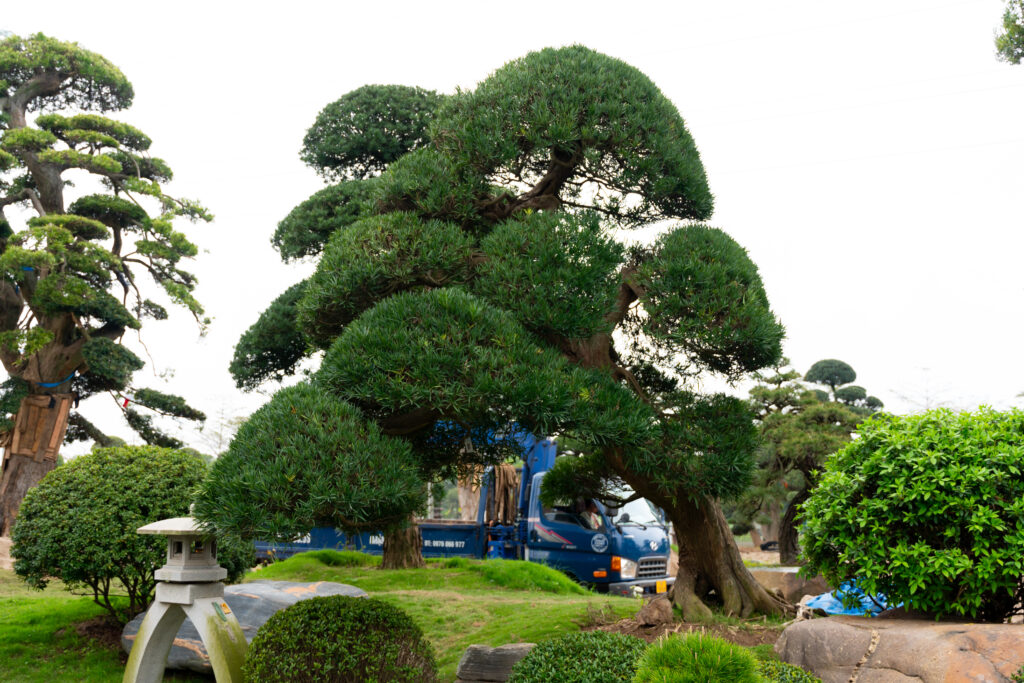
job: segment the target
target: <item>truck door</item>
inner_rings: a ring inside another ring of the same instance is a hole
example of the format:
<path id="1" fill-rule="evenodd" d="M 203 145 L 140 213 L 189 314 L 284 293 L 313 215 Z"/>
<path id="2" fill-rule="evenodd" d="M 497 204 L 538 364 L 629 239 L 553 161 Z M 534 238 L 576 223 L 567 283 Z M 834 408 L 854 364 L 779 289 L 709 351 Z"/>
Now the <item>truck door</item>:
<path id="1" fill-rule="evenodd" d="M 587 500 L 560 501 L 556 506 L 545 507 L 540 504 L 539 497 L 541 474 L 535 476 L 532 482 L 527 544 L 528 552 L 527 559 L 547 564 L 571 575 L 581 582 L 606 581 L 612 555 L 611 540 L 608 530 L 608 521 L 600 510 L 587 514 Z"/>

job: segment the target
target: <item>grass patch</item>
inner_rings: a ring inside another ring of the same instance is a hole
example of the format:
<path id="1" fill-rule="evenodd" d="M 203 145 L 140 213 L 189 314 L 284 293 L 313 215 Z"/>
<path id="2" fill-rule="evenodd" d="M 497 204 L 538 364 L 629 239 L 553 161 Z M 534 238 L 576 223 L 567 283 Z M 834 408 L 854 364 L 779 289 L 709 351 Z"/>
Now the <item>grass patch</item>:
<path id="1" fill-rule="evenodd" d="M 87 683 L 115 683 L 122 680 L 124 671 L 120 650 L 108 647 L 91 638 L 77 634 L 75 624 L 102 617 L 107 613 L 92 602 L 91 597 L 76 596 L 66 592 L 58 581 L 41 591 L 30 588 L 10 570 L 0 570 L 0 679 L 6 683 L 52 683 L 56 681 L 73 681 Z M 163 680 L 186 681 L 207 681 L 211 679 L 191 675 L 169 676 Z"/>
<path id="2" fill-rule="evenodd" d="M 381 571 L 370 565 L 331 566 L 321 561 L 316 553 L 303 553 L 248 574 L 245 580 L 333 581 L 358 586 L 375 597 L 406 610 L 435 648 L 441 681 L 453 681 L 458 661 L 466 647 L 472 644 L 501 645 L 516 642 L 537 642 L 578 630 L 596 611 L 615 618 L 631 617 L 639 607 L 639 602 L 632 599 L 597 594 L 584 590 L 556 571 L 539 564 L 517 561 L 484 561 L 456 558 L 428 562 L 427 569 Z"/>
<path id="3" fill-rule="evenodd" d="M 564 595 L 584 595 L 588 592 L 563 573 L 541 564 L 524 561 L 498 559 L 483 561 L 460 558 L 452 558 L 444 562 L 444 568 L 465 568 L 480 575 L 490 584 L 513 590 L 535 590 Z"/>

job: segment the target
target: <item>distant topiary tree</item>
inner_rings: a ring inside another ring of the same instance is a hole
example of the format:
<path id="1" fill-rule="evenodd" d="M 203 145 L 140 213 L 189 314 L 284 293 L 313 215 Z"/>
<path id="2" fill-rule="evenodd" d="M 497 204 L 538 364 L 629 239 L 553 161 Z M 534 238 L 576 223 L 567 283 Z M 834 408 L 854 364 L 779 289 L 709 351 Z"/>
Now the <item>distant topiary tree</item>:
<path id="1" fill-rule="evenodd" d="M 27 495 L 13 533 L 14 571 L 31 585 L 42 590 L 52 579 L 60 579 L 68 590 L 88 589 L 96 602 L 124 624 L 149 606 L 155 590 L 154 570 L 165 562 L 166 538 L 137 535 L 137 528 L 162 519 L 187 515 L 194 491 L 209 469 L 201 458 L 189 452 L 149 446 L 125 446 L 97 449 L 53 470 Z M 256 562 L 252 545 L 228 541 L 219 543 L 218 562 L 229 571 L 228 581 L 236 581 Z M 116 598 L 120 595 L 127 597 L 127 605 Z"/>
<path id="2" fill-rule="evenodd" d="M 868 395 L 864 388 L 850 383 L 855 382 L 857 375 L 853 368 L 843 361 L 834 359 L 824 359 L 813 364 L 804 377 L 805 381 L 828 386 L 831 393 L 821 392 L 818 396 L 822 401 L 832 400 L 842 403 L 865 415 L 877 411 L 884 407 L 883 402 L 876 397 Z"/>
<path id="3" fill-rule="evenodd" d="M 166 300 L 185 307 L 204 326 L 203 309 L 192 293 L 197 279 L 181 267 L 182 260 L 195 256 L 198 248 L 174 226 L 177 219 L 208 220 L 212 217 L 196 202 L 170 197 L 162 188 L 173 176 L 165 161 L 149 155 L 150 138 L 132 126 L 100 114 L 129 107 L 134 95 L 130 82 L 103 56 L 40 34 L 25 38 L 12 35 L 0 40 L 0 360 L 10 379 L 2 385 L 0 400 L 10 412 L 18 412 L 18 432 L 36 435 L 27 441 L 51 445 L 46 455 L 8 447 L 0 487 L 0 532 L 9 533 L 24 494 L 54 467 L 60 440 L 91 440 L 106 446 L 113 442 L 78 411 L 67 412 L 71 403 L 104 391 L 115 396 L 128 425 L 148 443 L 176 448 L 182 444 L 153 424 L 153 413 L 198 421 L 205 417 L 179 397 L 133 385 L 133 376 L 145 363 L 120 342 L 127 331 L 141 329 L 143 319 L 164 320 L 169 316 L 165 307 L 146 297 L 140 275 L 145 272 L 160 287 Z M 71 172 L 97 180 L 103 191 L 69 200 Z M 3 214 L 8 207 L 24 207 L 35 213 L 17 233 Z"/>

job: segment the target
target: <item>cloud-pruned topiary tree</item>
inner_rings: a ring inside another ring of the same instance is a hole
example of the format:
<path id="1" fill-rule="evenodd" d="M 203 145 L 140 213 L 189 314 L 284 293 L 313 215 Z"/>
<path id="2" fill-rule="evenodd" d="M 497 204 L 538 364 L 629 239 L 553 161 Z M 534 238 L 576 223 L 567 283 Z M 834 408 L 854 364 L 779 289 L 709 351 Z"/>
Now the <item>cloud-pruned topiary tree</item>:
<path id="1" fill-rule="evenodd" d="M 749 576 L 716 500 L 741 493 L 750 474 L 757 437 L 746 405 L 735 397 L 699 393 L 698 378 L 711 373 L 732 380 L 779 360 L 783 328 L 770 310 L 758 271 L 743 248 L 721 230 L 698 223 L 712 215 L 712 195 L 694 142 L 674 105 L 636 68 L 581 46 L 538 51 L 506 64 L 472 90 L 446 98 L 431 120 L 426 143 L 412 145 L 377 177 L 347 182 L 372 183 L 369 193 L 341 193 L 335 210 L 318 210 L 304 232 L 298 224 L 283 230 L 294 244 L 318 245 L 334 220 L 316 271 L 296 301 L 273 312 L 276 320 L 292 319 L 313 350 L 326 352 L 311 386 L 359 414 L 345 429 L 366 429 L 407 446 L 419 481 L 429 481 L 506 459 L 512 450 L 504 437 L 517 428 L 571 439 L 580 457 L 561 459 L 546 479 L 545 497 L 564 491 L 608 497 L 624 482 L 666 510 L 676 529 L 681 561 L 673 597 L 689 619 L 710 613 L 703 601 L 713 589 L 729 613 L 772 612 L 786 608 Z M 210 525 L 233 533 L 288 537 L 305 524 L 333 521 L 330 499 L 313 517 L 297 512 L 317 508 L 299 472 L 278 465 L 272 448 L 253 454 L 239 443 L 217 462 L 197 512 Z M 236 381 L 250 383 L 294 371 L 294 354 L 262 355 L 248 342 L 237 349 L 235 358 L 270 359 L 267 364 L 236 372 Z M 419 537 L 393 532 L 385 536 L 384 566 L 406 566 L 420 561 Z M 362 456 L 356 440 L 332 453 L 309 441 L 310 459 L 376 458 L 382 467 L 397 445 L 376 456 Z M 645 226 L 663 221 L 657 241 L 627 249 L 614 238 L 614 231 Z M 307 410 L 281 408 L 294 424 L 276 423 L 274 429 L 306 432 Z M 280 514 L 267 515 L 268 499 L 245 494 L 255 486 L 273 494 Z M 364 177 L 367 167 L 353 161 L 338 177 Z M 284 438 L 254 425 L 253 438 Z M 365 130 L 351 143 L 354 148 L 376 137 Z M 287 391 L 272 398 L 271 406 L 293 400 Z M 295 336 L 273 335 L 291 349 Z"/>
<path id="2" fill-rule="evenodd" d="M 153 424 L 152 412 L 192 420 L 205 419 L 181 398 L 133 386 L 132 377 L 145 363 L 119 342 L 127 331 L 140 329 L 145 319 L 162 320 L 169 316 L 164 306 L 145 297 L 144 272 L 160 287 L 164 299 L 184 307 L 204 326 L 203 310 L 192 294 L 197 279 L 181 267 L 182 260 L 195 256 L 198 248 L 174 226 L 177 219 L 210 220 L 210 216 L 195 202 L 171 197 L 162 190 L 173 174 L 165 161 L 149 155 L 150 138 L 134 127 L 101 114 L 130 107 L 133 87 L 117 67 L 101 56 L 77 46 L 38 34 L 25 38 L 11 35 L 0 41 L 0 360 L 11 380 L 3 385 L 8 397 L 50 395 L 82 399 L 101 391 L 116 395 L 127 422 L 147 443 L 174 447 L 182 445 Z M 55 457 L 36 457 L 17 451 L 8 454 L 0 490 L 0 527 L 6 532 L 13 522 L 22 497 L 54 465 Z M 42 442 L 59 446 L 63 421 L 51 415 L 67 406 L 63 402 L 45 409 L 26 408 L 18 424 L 23 433 L 42 436 Z M 76 410 L 68 418 L 67 439 L 92 439 L 104 446 L 112 441 Z M 15 232 L 3 212 L 10 206 L 35 212 L 23 229 Z M 69 201 L 70 180 L 101 190 Z M 122 402 L 125 396 L 133 396 L 135 407 Z"/>

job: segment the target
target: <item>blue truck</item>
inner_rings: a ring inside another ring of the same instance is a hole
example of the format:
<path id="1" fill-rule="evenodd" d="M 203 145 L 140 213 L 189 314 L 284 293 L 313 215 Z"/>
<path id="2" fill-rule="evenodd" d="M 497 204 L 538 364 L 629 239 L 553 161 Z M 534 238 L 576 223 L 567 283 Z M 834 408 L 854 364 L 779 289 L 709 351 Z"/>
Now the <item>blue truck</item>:
<path id="1" fill-rule="evenodd" d="M 623 595 L 666 592 L 675 579 L 668 574 L 671 541 L 660 511 L 644 499 L 634 500 L 617 509 L 605 506 L 598 502 L 579 499 L 550 507 L 543 506 L 539 499 L 541 480 L 554 463 L 557 448 L 553 441 L 526 434 L 516 437 L 523 449 L 522 467 L 519 471 L 514 510 L 502 504 L 493 467 L 484 475 L 480 492 L 480 503 L 476 521 L 448 520 L 419 520 L 423 556 L 429 558 L 463 557 L 517 559 L 542 563 L 558 569 L 580 583 L 591 586 L 597 591 Z M 282 544 L 260 541 L 256 543 L 257 554 L 263 558 L 283 559 L 300 552 L 321 549 L 353 549 L 372 554 L 382 554 L 383 534 L 370 532 L 348 537 L 334 528 L 320 527 L 294 542 Z"/>

